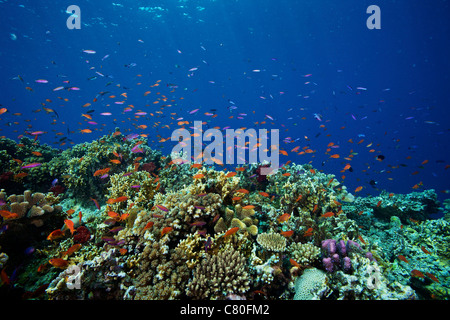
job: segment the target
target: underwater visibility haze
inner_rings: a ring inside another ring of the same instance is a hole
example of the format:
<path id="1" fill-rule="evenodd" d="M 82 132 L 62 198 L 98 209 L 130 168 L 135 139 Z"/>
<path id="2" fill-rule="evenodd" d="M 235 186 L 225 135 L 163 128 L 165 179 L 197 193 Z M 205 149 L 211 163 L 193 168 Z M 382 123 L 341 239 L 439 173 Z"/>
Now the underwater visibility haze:
<path id="1" fill-rule="evenodd" d="M 65 300 L 93 299 L 140 300 L 446 300 L 450 298 L 450 236 L 449 73 L 449 1 L 408 1 L 186 0 L 132 1 L 78 0 L 73 2 L 0 0 L 0 253 L 0 295 L 8 299 Z"/>

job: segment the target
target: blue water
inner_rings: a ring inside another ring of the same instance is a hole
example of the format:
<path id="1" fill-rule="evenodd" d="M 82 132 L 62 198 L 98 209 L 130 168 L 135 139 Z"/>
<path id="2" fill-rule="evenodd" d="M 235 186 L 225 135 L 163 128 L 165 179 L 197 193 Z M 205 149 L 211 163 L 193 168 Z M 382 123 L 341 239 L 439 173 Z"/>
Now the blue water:
<path id="1" fill-rule="evenodd" d="M 358 186 L 365 186 L 359 195 L 376 194 L 382 189 L 397 193 L 410 193 L 414 185 L 423 182 L 423 189 L 436 189 L 441 200 L 447 198 L 450 160 L 448 149 L 449 129 L 449 50 L 450 26 L 448 18 L 449 6 L 448 1 L 295 1 L 291 0 L 225 1 L 78 1 L 71 3 L 52 1 L 3 1 L 0 5 L 2 15 L 0 33 L 0 107 L 9 109 L 0 118 L 0 135 L 17 140 L 28 132 L 45 131 L 38 140 L 63 149 L 78 143 L 97 139 L 119 127 L 121 131 L 147 134 L 151 146 L 168 154 L 176 143 L 170 141 L 162 142 L 178 127 L 176 119 L 208 121 L 209 127 L 254 128 L 279 129 L 281 142 L 288 136 L 296 142 L 279 144 L 290 155 L 281 157 L 279 162 L 311 163 L 316 169 L 335 174 L 352 191 Z M 381 30 L 369 30 L 366 26 L 367 6 L 377 4 L 381 10 Z M 81 8 L 81 29 L 70 30 L 65 26 L 69 15 L 66 10 L 69 3 Z M 300 155 L 291 151 L 295 146 L 312 148 L 316 153 Z M 340 172 L 347 162 L 352 164 L 353 172 Z M 339 146 L 326 154 L 327 145 L 331 142 Z M 52 91 L 59 86 L 81 89 Z M 134 117 L 137 111 L 148 112 L 146 116 Z M 352 152 L 357 153 L 350 161 L 343 159 Z M 369 183 L 370 179 L 378 182 L 376 190 Z M 330 154 L 340 154 L 340 159 L 330 159 Z M 35 83 L 36 79 L 46 79 L 49 83 Z M 380 154 L 386 157 L 382 162 L 375 159 Z M 112 116 L 101 116 L 101 112 L 111 112 Z M 81 129 L 90 129 L 93 133 L 81 133 Z M 244 119 L 237 119 L 240 113 L 245 113 Z M 92 115 L 92 121 L 81 115 Z M 95 55 L 82 50 L 95 50 Z M 218 114 L 214 118 L 204 112 Z M 159 80 L 159 87 L 150 87 Z M 194 115 L 188 112 L 200 108 Z M 320 114 L 320 122 L 313 114 Z M 121 105 L 114 102 L 126 101 Z"/>

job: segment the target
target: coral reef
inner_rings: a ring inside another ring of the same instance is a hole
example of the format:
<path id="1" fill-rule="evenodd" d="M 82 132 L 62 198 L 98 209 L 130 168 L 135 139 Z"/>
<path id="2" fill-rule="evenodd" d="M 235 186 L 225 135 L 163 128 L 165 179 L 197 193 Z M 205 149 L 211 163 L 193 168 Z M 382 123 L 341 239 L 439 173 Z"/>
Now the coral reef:
<path id="1" fill-rule="evenodd" d="M 245 165 L 232 170 L 219 168 L 215 165 L 191 164 L 184 155 L 177 162 L 174 154 L 166 158 L 147 146 L 147 139 L 135 134 L 124 135 L 117 131 L 92 142 L 79 144 L 62 152 L 24 137 L 19 145 L 8 139 L 0 139 L 0 214 L 0 266 L 3 278 L 12 277 L 15 287 L 23 287 L 25 299 L 124 299 L 128 300 L 209 299 L 294 299 L 298 300 L 385 299 L 450 299 L 450 253 L 450 201 L 443 201 L 444 218 L 429 219 L 439 208 L 436 194 L 432 189 L 405 195 L 381 192 L 379 196 L 354 197 L 334 175 L 319 172 L 309 164 L 285 164 L 273 175 L 262 175 L 261 170 L 267 163 Z"/>

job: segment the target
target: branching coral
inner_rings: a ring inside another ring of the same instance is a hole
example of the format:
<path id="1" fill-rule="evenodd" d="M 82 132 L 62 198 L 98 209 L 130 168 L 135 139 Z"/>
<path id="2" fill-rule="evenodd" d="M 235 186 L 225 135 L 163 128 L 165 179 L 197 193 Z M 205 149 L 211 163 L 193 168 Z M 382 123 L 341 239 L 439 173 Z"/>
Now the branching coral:
<path id="1" fill-rule="evenodd" d="M 187 295 L 195 299 L 224 299 L 226 295 L 231 293 L 242 294 L 248 291 L 250 287 L 250 283 L 249 276 L 246 270 L 246 259 L 238 251 L 234 250 L 232 246 L 228 246 L 216 255 L 207 255 L 197 266 L 193 278 L 189 283 L 186 291 Z"/>

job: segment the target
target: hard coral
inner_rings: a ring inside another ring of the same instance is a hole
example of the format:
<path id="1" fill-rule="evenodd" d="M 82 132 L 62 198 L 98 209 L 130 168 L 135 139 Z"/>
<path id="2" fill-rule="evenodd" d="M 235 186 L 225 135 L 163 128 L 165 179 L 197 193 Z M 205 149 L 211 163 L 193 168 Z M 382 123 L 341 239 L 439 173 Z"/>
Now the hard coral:
<path id="1" fill-rule="evenodd" d="M 245 257 L 235 250 L 231 246 L 216 255 L 208 255 L 202 262 L 198 264 L 194 273 L 194 277 L 188 285 L 187 294 L 195 299 L 225 299 L 230 294 L 242 294 L 248 291 L 250 282 L 248 273 L 245 269 L 246 261 Z"/>

